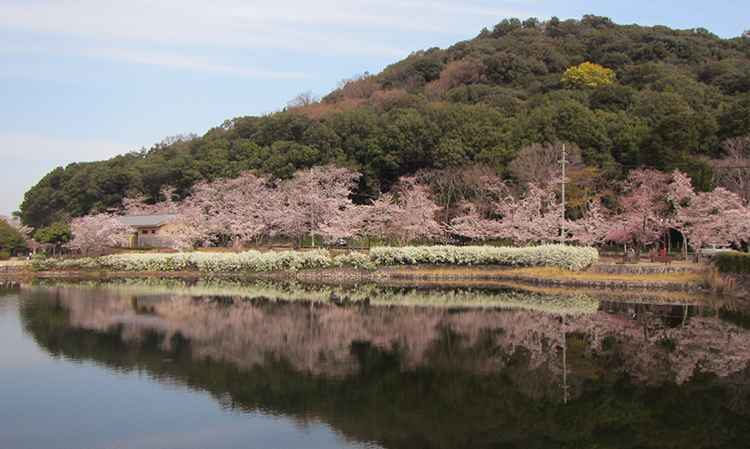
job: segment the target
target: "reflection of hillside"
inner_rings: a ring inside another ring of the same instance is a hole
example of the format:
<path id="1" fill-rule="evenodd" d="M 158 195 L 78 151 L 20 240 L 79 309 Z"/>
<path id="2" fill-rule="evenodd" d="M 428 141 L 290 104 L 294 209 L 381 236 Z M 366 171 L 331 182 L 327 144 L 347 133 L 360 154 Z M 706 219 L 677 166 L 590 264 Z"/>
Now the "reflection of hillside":
<path id="1" fill-rule="evenodd" d="M 371 284 L 355 285 L 327 285 L 290 282 L 280 283 L 261 281 L 246 282 L 224 279 L 204 279 L 187 281 L 163 279 L 125 279 L 120 282 L 75 284 L 82 289 L 89 288 L 119 296 L 125 294 L 143 296 L 182 294 L 195 297 L 202 296 L 218 296 L 235 298 L 263 298 L 292 301 L 299 301 L 366 303 L 376 305 L 400 305 L 442 307 L 481 308 L 487 307 L 500 308 L 522 308 L 557 313 L 591 313 L 597 310 L 597 301 L 587 295 L 571 293 L 550 294 L 512 288 L 505 284 L 481 284 L 473 287 L 445 285 L 422 288 L 417 285 L 396 287 L 388 287 Z"/>
<path id="2" fill-rule="evenodd" d="M 674 305 L 637 305 L 604 301 L 601 307 L 622 313 L 569 314 L 564 326 L 559 315 L 536 310 L 545 299 L 559 309 L 571 304 L 571 310 L 591 309 L 586 299 L 571 295 L 544 298 L 541 294 L 511 291 L 498 292 L 449 290 L 436 292 L 430 301 L 429 292 L 375 287 L 332 291 L 327 287 L 320 287 L 309 295 L 337 301 L 278 302 L 278 298 L 304 298 L 306 291 L 295 285 L 239 284 L 221 292 L 223 296 L 204 296 L 211 285 L 177 286 L 138 284 L 121 285 L 55 286 L 48 290 L 69 313 L 71 326 L 101 331 L 117 326 L 124 339 L 137 339 L 142 330 L 150 329 L 168 337 L 177 334 L 190 341 L 195 357 L 229 361 L 242 369 L 262 364 L 270 358 L 287 362 L 297 371 L 338 377 L 359 369 L 351 349 L 353 344 L 366 344 L 384 352 L 397 355 L 402 370 L 412 370 L 439 366 L 483 372 L 504 370 L 510 361 L 522 356 L 528 369 L 543 370 L 540 375 L 553 381 L 562 375 L 559 360 L 565 334 L 581 340 L 587 357 L 609 352 L 604 345 L 616 346 L 625 371 L 648 384 L 687 380 L 696 368 L 723 376 L 742 370 L 750 360 L 750 340 L 747 332 L 715 319 L 696 317 L 688 320 L 688 308 Z M 509 309 L 463 309 L 459 312 L 441 307 L 366 306 L 365 299 L 370 303 L 457 304 L 511 304 Z M 453 354 L 461 354 L 461 360 L 445 359 L 446 339 Z M 678 310 L 677 320 L 659 316 Z M 335 306 L 342 298 L 353 302 L 347 307 Z M 519 309 L 519 304 L 531 305 L 532 310 Z"/>
<path id="3" fill-rule="evenodd" d="M 572 445 L 585 444 L 594 432 L 613 431 L 612 443 L 628 432 L 637 433 L 640 443 L 630 447 L 663 447 L 647 444 L 649 438 L 663 438 L 665 433 L 677 442 L 726 437 L 725 441 L 748 441 L 739 418 L 746 419 L 748 407 L 741 401 L 722 405 L 723 394 L 708 395 L 718 384 L 748 398 L 749 333 L 712 318 L 694 317 L 673 328 L 654 313 L 598 313 L 566 316 L 532 310 L 510 309 L 456 309 L 413 307 L 337 306 L 329 301 L 316 303 L 276 301 L 269 298 L 251 300 L 230 296 L 192 296 L 183 292 L 162 296 L 115 287 L 61 287 L 32 289 L 38 300 L 24 307 L 26 325 L 41 345 L 74 358 L 87 357 L 121 369 L 146 368 L 156 377 L 166 377 L 208 391 L 230 407 L 273 411 L 323 419 L 358 439 L 375 440 L 387 447 L 477 447 L 503 444 L 518 448 L 533 435 Z M 712 375 L 694 373 L 695 368 L 725 378 L 715 382 Z M 567 405 L 561 402 L 564 385 L 570 395 Z M 673 418 L 681 422 L 682 430 L 671 426 Z M 566 367 L 562 363 L 562 345 L 566 347 Z M 631 377 L 650 387 L 635 387 Z"/>

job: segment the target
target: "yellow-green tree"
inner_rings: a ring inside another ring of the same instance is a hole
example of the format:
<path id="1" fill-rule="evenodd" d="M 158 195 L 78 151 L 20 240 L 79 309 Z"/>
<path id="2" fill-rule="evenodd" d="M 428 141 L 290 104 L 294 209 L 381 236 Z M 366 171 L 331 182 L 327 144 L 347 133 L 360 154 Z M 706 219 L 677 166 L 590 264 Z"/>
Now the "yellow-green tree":
<path id="1" fill-rule="evenodd" d="M 610 84 L 614 82 L 616 78 L 616 73 L 612 70 L 604 67 L 600 65 L 588 62 L 584 62 L 578 66 L 567 69 L 563 75 L 562 80 L 563 85 L 570 88 L 575 88 L 596 87 L 601 85 Z"/>

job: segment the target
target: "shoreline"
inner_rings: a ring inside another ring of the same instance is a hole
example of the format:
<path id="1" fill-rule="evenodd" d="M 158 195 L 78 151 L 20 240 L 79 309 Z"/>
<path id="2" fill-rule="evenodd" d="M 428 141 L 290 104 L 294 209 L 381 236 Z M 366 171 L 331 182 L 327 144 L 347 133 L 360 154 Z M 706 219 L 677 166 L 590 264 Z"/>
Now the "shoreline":
<path id="1" fill-rule="evenodd" d="M 262 272 L 233 272 L 208 274 L 198 271 L 95 271 L 71 270 L 34 271 L 22 266 L 16 266 L 11 269 L 0 270 L 0 281 L 23 283 L 39 279 L 68 281 L 77 279 L 102 280 L 117 278 L 151 278 L 155 277 L 193 279 L 208 277 L 234 279 L 259 279 L 281 281 L 294 280 L 307 283 L 342 284 L 374 283 L 384 285 L 396 285 L 413 283 L 444 284 L 516 283 L 524 285 L 583 290 L 646 292 L 691 293 L 707 293 L 704 283 L 699 281 L 660 280 L 668 273 L 697 272 L 704 267 L 677 267 L 661 265 L 618 265 L 596 264 L 584 272 L 562 271 L 552 276 L 544 276 L 524 274 L 528 270 L 502 266 L 456 266 L 423 264 L 412 266 L 395 266 L 379 267 L 373 270 L 357 268 L 331 268 L 307 269 L 292 273 L 284 271 Z M 588 272 L 599 273 L 595 279 L 589 278 Z"/>

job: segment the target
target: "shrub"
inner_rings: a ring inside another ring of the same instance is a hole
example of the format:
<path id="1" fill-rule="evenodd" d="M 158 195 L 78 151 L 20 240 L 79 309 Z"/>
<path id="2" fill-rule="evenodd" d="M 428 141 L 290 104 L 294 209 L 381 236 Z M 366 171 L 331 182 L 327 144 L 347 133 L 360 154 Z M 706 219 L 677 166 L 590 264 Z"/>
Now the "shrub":
<path id="1" fill-rule="evenodd" d="M 319 249 L 314 251 L 304 252 L 291 251 L 262 253 L 256 250 L 252 250 L 239 253 L 223 252 L 204 252 L 161 254 L 140 254 L 136 253 L 105 256 L 100 259 L 103 267 L 114 269 L 136 271 L 170 271 L 193 270 L 210 273 L 250 271 L 298 270 L 304 268 L 328 267 L 332 262 L 328 250 Z"/>
<path id="2" fill-rule="evenodd" d="M 595 248 L 587 247 L 577 247 L 561 245 L 543 245 L 534 247 L 518 248 L 480 246 L 460 247 L 437 246 L 429 247 L 405 247 L 401 248 L 383 247 L 372 248 L 370 252 L 370 259 L 377 265 L 407 265 L 427 263 L 467 265 L 489 265 L 522 266 L 551 266 L 560 267 L 572 270 L 580 270 L 589 266 L 598 260 L 598 253 Z"/>
<path id="3" fill-rule="evenodd" d="M 716 266 L 720 272 L 739 274 L 750 275 L 750 253 L 744 253 L 723 251 L 716 254 L 715 258 L 716 262 Z"/>
<path id="4" fill-rule="evenodd" d="M 31 266 L 39 270 L 48 270 L 57 268 L 104 269 L 128 271 L 169 271 L 196 270 L 208 273 L 285 270 L 295 272 L 301 269 L 349 265 L 359 268 L 371 269 L 378 265 L 433 264 L 526 266 L 554 266 L 578 271 L 597 261 L 598 254 L 596 249 L 561 245 L 545 245 L 536 247 L 518 248 L 481 246 L 459 247 L 446 246 L 392 247 L 376 247 L 371 249 L 369 256 L 363 253 L 353 252 L 333 258 L 326 248 L 306 252 L 290 251 L 262 253 L 254 250 L 239 253 L 211 252 L 176 253 L 170 254 L 135 253 L 104 256 L 96 259 L 89 258 L 71 259 L 59 262 L 52 259 L 34 259 Z"/>
<path id="5" fill-rule="evenodd" d="M 333 259 L 332 263 L 336 266 L 340 267 L 345 265 L 349 265 L 355 268 L 374 269 L 375 265 L 367 254 L 362 253 L 355 251 L 353 251 L 348 254 L 338 256 Z"/>

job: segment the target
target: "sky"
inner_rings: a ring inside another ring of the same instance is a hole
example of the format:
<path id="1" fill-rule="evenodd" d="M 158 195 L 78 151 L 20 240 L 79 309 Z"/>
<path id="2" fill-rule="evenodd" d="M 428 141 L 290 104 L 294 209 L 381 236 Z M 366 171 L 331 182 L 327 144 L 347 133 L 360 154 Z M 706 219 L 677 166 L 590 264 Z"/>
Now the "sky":
<path id="1" fill-rule="evenodd" d="M 0 216 L 18 210 L 24 193 L 54 168 L 76 162 L 103 160 L 161 142 L 166 136 L 193 133 L 200 135 L 234 117 L 265 115 L 282 109 L 300 93 L 311 91 L 321 97 L 333 91 L 341 80 L 367 72 L 376 74 L 415 51 L 435 47 L 446 48 L 457 42 L 474 38 L 485 27 L 489 29 L 505 18 L 580 19 L 587 13 L 611 18 L 616 24 L 663 25 L 676 29 L 705 28 L 722 38 L 738 37 L 750 27 L 750 3 L 746 0 L 572 1 L 528 0 L 377 0 L 0 0 Z"/>

